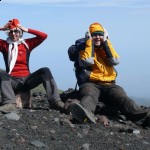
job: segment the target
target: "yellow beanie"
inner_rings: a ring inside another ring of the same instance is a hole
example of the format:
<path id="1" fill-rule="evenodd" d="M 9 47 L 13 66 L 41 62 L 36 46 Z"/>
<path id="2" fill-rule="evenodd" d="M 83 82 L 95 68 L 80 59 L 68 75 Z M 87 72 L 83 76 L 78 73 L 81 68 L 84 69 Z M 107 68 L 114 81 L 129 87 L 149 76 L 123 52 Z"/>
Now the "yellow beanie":
<path id="1" fill-rule="evenodd" d="M 104 33 L 104 30 L 102 26 L 98 23 L 94 23 L 90 25 L 89 30 L 91 34 L 94 32 L 99 32 L 99 31 Z"/>

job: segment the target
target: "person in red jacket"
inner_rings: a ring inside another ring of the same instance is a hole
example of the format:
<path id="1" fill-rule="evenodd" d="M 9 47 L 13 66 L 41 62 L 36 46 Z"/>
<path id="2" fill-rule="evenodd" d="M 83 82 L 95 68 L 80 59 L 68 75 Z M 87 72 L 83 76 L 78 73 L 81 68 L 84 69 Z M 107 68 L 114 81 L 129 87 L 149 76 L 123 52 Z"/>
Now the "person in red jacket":
<path id="1" fill-rule="evenodd" d="M 29 58 L 31 51 L 39 45 L 47 38 L 47 34 L 40 31 L 35 30 L 28 28 L 28 29 L 24 27 L 20 24 L 18 19 L 11 19 L 4 27 L 0 27 L 0 31 L 6 31 L 8 35 L 8 37 L 6 40 L 0 39 L 0 51 L 3 55 L 5 63 L 6 69 L 6 71 L 0 71 L 0 86 L 1 92 L 2 106 L 0 106 L 0 111 L 3 112 L 7 112 L 16 110 L 16 105 L 15 92 L 18 91 L 27 91 L 36 87 L 40 84 L 42 83 L 46 91 L 49 104 L 51 108 L 62 108 L 63 110 L 64 104 L 60 98 L 57 86 L 55 81 L 49 68 L 45 67 L 38 70 L 32 73 L 30 73 L 29 66 Z M 34 35 L 36 37 L 25 39 L 23 39 L 23 32 L 29 33 Z"/>

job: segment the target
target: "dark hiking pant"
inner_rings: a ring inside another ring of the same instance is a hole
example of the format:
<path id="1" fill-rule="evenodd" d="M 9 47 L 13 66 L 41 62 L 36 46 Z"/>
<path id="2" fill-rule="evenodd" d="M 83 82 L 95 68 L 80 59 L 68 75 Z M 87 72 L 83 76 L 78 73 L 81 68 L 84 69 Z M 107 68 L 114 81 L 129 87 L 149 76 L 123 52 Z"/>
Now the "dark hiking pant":
<path id="1" fill-rule="evenodd" d="M 99 99 L 100 98 L 104 103 L 105 104 L 110 106 L 115 107 L 123 114 L 129 119 L 133 122 L 137 124 L 142 125 L 144 122 L 147 115 L 148 111 L 142 108 L 136 104 L 133 100 L 129 98 L 125 92 L 122 87 L 119 86 L 114 83 L 110 84 L 104 84 L 94 83 L 88 82 L 90 83 L 86 83 L 80 86 L 81 101 L 81 105 L 90 111 L 94 112 L 98 103 Z"/>
<path id="2" fill-rule="evenodd" d="M 0 88 L 1 92 L 2 104 L 11 103 L 16 103 L 15 97 L 15 93 L 19 91 L 27 91 L 36 87 L 40 84 L 42 83 L 46 91 L 48 101 L 50 105 L 55 102 L 59 100 L 60 100 L 59 92 L 57 88 L 57 86 L 49 68 L 47 68 L 46 67 L 38 70 L 26 77 L 13 77 L 11 76 L 7 73 L 3 71 L 0 71 Z"/>

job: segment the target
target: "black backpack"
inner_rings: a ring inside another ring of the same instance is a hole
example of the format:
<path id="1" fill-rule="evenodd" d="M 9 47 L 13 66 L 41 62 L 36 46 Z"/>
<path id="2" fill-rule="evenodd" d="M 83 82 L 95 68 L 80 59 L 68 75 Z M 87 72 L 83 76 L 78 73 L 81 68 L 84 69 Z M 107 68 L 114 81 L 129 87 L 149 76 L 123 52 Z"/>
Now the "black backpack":
<path id="1" fill-rule="evenodd" d="M 74 63 L 74 68 L 75 74 L 77 81 L 76 88 L 78 84 L 79 85 L 83 82 L 80 76 L 80 75 L 83 70 L 83 66 L 82 68 L 79 64 L 79 53 L 80 51 L 85 49 L 86 43 L 85 38 L 81 38 L 77 40 L 76 40 L 74 45 L 71 45 L 68 50 L 68 54 L 70 61 L 73 61 Z"/>
<path id="2" fill-rule="evenodd" d="M 75 45 L 70 46 L 68 50 L 68 54 L 70 61 L 72 61 L 76 62 L 78 59 L 79 55 L 79 51 L 85 49 L 85 38 L 80 38 L 82 39 L 79 39 L 75 41 Z"/>

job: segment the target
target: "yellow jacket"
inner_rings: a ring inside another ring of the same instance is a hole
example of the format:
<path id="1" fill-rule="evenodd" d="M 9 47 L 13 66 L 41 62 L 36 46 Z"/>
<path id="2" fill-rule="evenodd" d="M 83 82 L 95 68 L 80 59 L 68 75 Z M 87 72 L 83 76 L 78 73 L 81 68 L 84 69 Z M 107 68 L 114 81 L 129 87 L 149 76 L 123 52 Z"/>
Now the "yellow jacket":
<path id="1" fill-rule="evenodd" d="M 112 46 L 111 42 L 107 39 L 104 43 L 105 44 L 102 44 L 100 48 L 95 48 L 92 43 L 92 40 L 88 39 L 86 42 L 86 47 L 85 49 L 80 51 L 79 56 L 79 62 L 80 66 L 87 68 L 91 67 L 90 68 L 90 69 L 86 71 L 86 73 L 88 76 L 88 80 L 94 82 L 111 82 L 115 81 L 117 74 L 114 68 L 115 65 L 119 64 L 119 56 Z"/>

